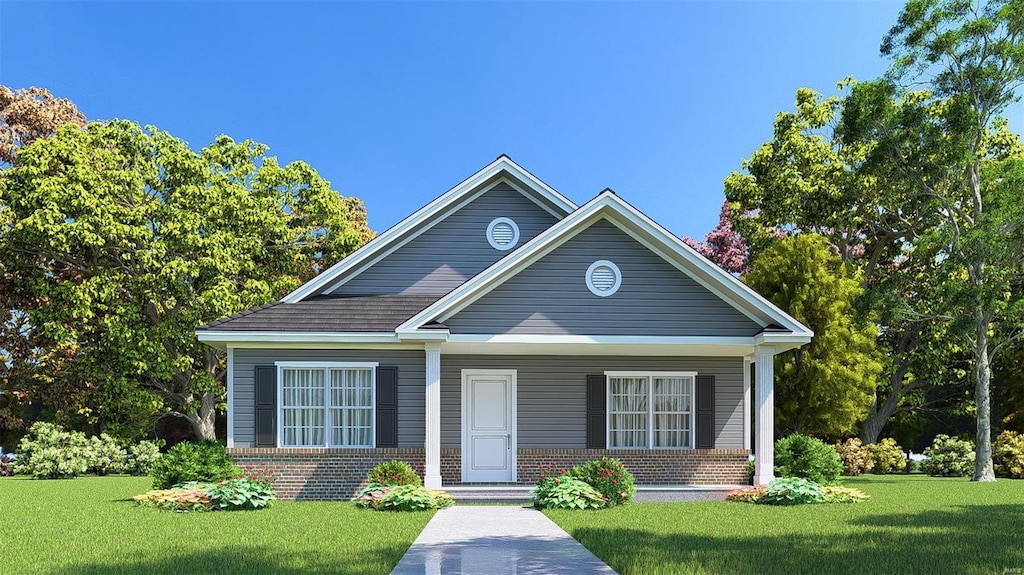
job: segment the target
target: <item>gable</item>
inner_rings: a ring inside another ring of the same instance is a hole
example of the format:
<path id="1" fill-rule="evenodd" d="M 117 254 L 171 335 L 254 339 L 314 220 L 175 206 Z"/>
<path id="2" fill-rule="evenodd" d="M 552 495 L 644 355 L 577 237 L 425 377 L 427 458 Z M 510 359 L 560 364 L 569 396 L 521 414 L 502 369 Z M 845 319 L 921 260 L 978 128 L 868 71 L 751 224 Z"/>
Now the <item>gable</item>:
<path id="1" fill-rule="evenodd" d="M 439 296 L 449 292 L 511 252 L 496 249 L 487 240 L 488 225 L 497 217 L 510 218 L 519 228 L 519 238 L 513 248 L 522 245 L 555 223 L 558 218 L 506 182 L 499 181 L 468 203 L 410 239 L 403 245 L 362 269 L 343 277 L 325 292 L 334 295 L 428 294 Z"/>
<path id="2" fill-rule="evenodd" d="M 452 334 L 618 335 L 627 336 L 726 336 L 749 337 L 759 333 L 763 327 L 620 229 L 606 219 L 599 219 L 562 244 L 444 321 Z M 613 261 L 621 271 L 621 284 L 617 292 L 607 297 L 596 296 L 588 289 L 585 279 L 588 268 L 597 260 Z"/>

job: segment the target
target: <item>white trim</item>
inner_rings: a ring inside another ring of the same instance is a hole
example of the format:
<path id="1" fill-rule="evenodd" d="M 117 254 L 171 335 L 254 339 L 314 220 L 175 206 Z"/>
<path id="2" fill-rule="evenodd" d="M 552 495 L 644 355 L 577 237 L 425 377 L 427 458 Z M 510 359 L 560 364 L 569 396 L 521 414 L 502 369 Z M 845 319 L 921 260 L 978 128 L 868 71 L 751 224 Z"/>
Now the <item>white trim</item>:
<path id="1" fill-rule="evenodd" d="M 345 362 L 317 361 L 313 360 L 311 361 L 276 361 L 274 365 L 278 367 L 287 368 L 321 368 L 325 369 L 352 368 L 375 368 L 379 366 L 379 362 Z"/>
<path id="2" fill-rule="evenodd" d="M 229 342 L 233 343 L 258 342 L 284 343 L 288 342 L 313 343 L 327 343 L 331 342 L 350 343 L 359 342 L 363 343 L 394 342 L 399 341 L 399 337 L 393 332 L 303 332 L 271 331 L 227 331 L 200 330 L 196 332 L 198 340 L 202 342 Z"/>
<path id="3" fill-rule="evenodd" d="M 605 445 L 607 450 L 691 450 L 696 449 L 696 379 L 698 372 L 692 371 L 605 371 L 606 383 L 605 395 L 606 399 L 606 438 Z M 611 378 L 646 378 L 648 382 L 647 421 L 647 445 L 642 447 L 634 446 L 612 447 L 611 442 Z M 655 436 L 654 421 L 655 417 L 653 394 L 654 396 L 654 378 L 687 378 L 689 382 L 689 390 L 690 402 L 689 409 L 686 413 L 689 417 L 689 446 L 672 447 L 654 446 Z"/>
<path id="4" fill-rule="evenodd" d="M 454 334 L 449 336 L 448 343 L 527 343 L 550 344 L 604 344 L 679 345 L 755 345 L 752 337 L 727 336 L 622 336 L 511 334 Z"/>
<path id="5" fill-rule="evenodd" d="M 376 369 L 378 362 L 284 361 L 275 361 L 277 384 L 276 392 L 278 399 L 276 409 L 277 425 L 275 446 L 280 449 L 328 449 L 332 448 L 353 449 L 376 449 L 376 388 L 377 384 Z M 283 424 L 284 416 L 283 373 L 284 369 L 322 369 L 324 373 L 324 445 L 307 445 L 283 446 Z M 371 402 L 370 406 L 371 414 L 371 423 L 370 434 L 371 442 L 369 446 L 349 446 L 335 445 L 331 443 L 332 426 L 330 392 L 330 369 L 369 369 L 371 377 Z"/>
<path id="6" fill-rule="evenodd" d="M 699 372 L 693 371 L 645 371 L 623 370 L 621 371 L 605 371 L 604 374 L 608 377 L 690 377 L 695 378 Z"/>
<path id="7" fill-rule="evenodd" d="M 742 400 L 743 420 L 743 449 L 751 450 L 751 368 L 753 361 L 752 356 L 747 356 L 743 358 L 743 396 Z"/>
<path id="8" fill-rule="evenodd" d="M 462 406 L 461 429 L 461 464 L 462 472 L 461 481 L 466 482 L 472 481 L 468 476 L 470 450 L 468 445 L 470 408 L 467 398 L 470 379 L 475 376 L 507 376 L 511 379 L 510 403 L 508 407 L 510 418 L 509 461 L 511 482 L 518 482 L 517 457 L 518 436 L 517 403 L 518 388 L 517 383 L 517 369 L 461 369 L 461 376 L 462 381 L 460 402 Z"/>
<path id="9" fill-rule="evenodd" d="M 491 247 L 500 251 L 507 251 L 514 248 L 519 243 L 520 237 L 520 230 L 515 221 L 507 217 L 495 217 L 488 225 L 486 231 L 486 238 Z M 512 230 L 512 238 L 510 242 L 506 244 L 498 244 L 493 235 L 495 226 L 503 223 L 509 225 Z"/>
<path id="10" fill-rule="evenodd" d="M 234 448 L 234 347 L 229 345 L 227 350 L 226 396 L 227 407 L 226 422 L 226 444 L 227 448 Z"/>
<path id="11" fill-rule="evenodd" d="M 585 277 L 585 282 L 587 287 L 591 293 L 599 297 L 607 297 L 612 295 L 617 292 L 621 285 L 622 281 L 622 275 L 621 271 L 616 264 L 609 260 L 602 259 L 594 262 L 588 267 Z M 593 274 L 599 267 L 606 267 L 612 271 L 614 278 L 613 286 L 606 290 L 600 290 L 593 282 Z"/>
<path id="12" fill-rule="evenodd" d="M 578 208 L 575 204 L 545 184 L 506 156 L 502 155 L 492 162 L 398 223 L 368 243 L 284 297 L 282 301 L 286 303 L 296 303 L 311 295 L 331 283 L 340 275 L 376 255 L 379 250 L 407 232 L 430 220 L 492 177 L 504 171 L 513 177 L 531 186 L 535 192 L 567 214 Z"/>
<path id="13" fill-rule="evenodd" d="M 424 481 L 424 486 L 429 489 L 441 489 L 443 484 L 440 463 L 441 443 L 441 345 L 437 343 L 427 343 L 424 347 L 425 367 L 424 410 L 425 418 L 424 441 L 424 462 L 425 466 Z"/>

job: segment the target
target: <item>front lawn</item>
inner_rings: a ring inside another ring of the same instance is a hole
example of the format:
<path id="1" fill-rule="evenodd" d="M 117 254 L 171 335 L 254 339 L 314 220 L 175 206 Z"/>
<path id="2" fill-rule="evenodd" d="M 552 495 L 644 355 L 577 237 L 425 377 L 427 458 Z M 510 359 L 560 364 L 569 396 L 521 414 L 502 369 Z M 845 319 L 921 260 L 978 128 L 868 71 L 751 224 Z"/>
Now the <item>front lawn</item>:
<path id="1" fill-rule="evenodd" d="M 846 479 L 843 485 L 860 488 L 873 497 L 869 502 L 852 504 L 823 504 L 782 507 L 726 502 L 698 502 L 630 505 L 594 512 L 544 511 L 552 519 L 622 575 L 860 573 L 868 574 L 1017 573 L 1024 571 L 1024 481 L 1002 480 L 994 484 L 971 483 L 967 480 L 909 476 L 866 476 Z"/>
<path id="2" fill-rule="evenodd" d="M 111 574 L 278 573 L 350 573 L 355 574 L 390 573 L 434 512 L 390 513 L 361 510 L 346 502 L 276 502 L 267 510 L 181 514 L 136 507 L 130 498 L 151 488 L 151 478 L 115 477 L 90 477 L 71 480 L 35 480 L 19 477 L 0 479 L 0 573 L 107 575 Z"/>

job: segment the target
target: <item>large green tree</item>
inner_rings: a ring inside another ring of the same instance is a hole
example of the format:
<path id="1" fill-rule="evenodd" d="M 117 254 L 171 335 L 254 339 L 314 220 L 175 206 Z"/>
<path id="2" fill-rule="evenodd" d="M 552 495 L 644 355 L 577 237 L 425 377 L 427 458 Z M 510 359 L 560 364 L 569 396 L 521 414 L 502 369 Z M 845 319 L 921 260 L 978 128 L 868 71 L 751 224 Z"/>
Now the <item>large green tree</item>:
<path id="1" fill-rule="evenodd" d="M 7 222 L 0 232 L 0 260 L 19 281 L 12 297 L 24 315 L 23 329 L 40 334 L 78 356 L 77 375 L 110 397 L 141 388 L 169 412 L 189 420 L 197 437 L 214 438 L 214 415 L 222 395 L 225 367 L 223 355 L 197 341 L 193 330 L 208 321 L 277 299 L 330 264 L 344 257 L 371 237 L 361 202 L 343 197 L 303 161 L 281 166 L 264 146 L 250 141 L 236 142 L 223 136 L 197 153 L 167 132 L 121 120 L 62 127 L 55 136 L 36 141 L 18 150 L 16 165 L 0 177 L 0 206 Z"/>
<path id="2" fill-rule="evenodd" d="M 876 344 L 877 330 L 874 324 L 854 309 L 853 304 L 862 292 L 860 272 L 837 256 L 824 238 L 811 232 L 780 239 L 752 260 L 752 270 L 742 278 L 744 282 L 812 329 L 816 335 L 809 344 L 776 357 L 775 415 L 776 433 L 798 432 L 838 439 L 854 430 L 866 413 L 883 366 Z"/>

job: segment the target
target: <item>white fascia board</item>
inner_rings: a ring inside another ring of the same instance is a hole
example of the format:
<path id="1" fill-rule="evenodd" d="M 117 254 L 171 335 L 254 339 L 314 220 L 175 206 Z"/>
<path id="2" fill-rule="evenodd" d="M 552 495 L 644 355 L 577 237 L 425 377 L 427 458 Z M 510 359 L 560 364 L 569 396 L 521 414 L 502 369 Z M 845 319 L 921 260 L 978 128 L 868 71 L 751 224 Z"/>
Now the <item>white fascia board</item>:
<path id="1" fill-rule="evenodd" d="M 718 345 L 751 346 L 756 344 L 754 337 L 684 336 L 622 336 L 576 335 L 518 334 L 453 334 L 447 341 L 451 343 L 477 343 L 500 344 L 526 343 L 547 344 L 585 344 L 608 345 L 626 344 L 645 345 Z"/>
<path id="2" fill-rule="evenodd" d="M 354 332 L 350 333 L 328 332 L 285 332 L 263 331 L 204 331 L 197 331 L 199 341 L 212 344 L 221 343 L 241 344 L 246 343 L 377 343 L 398 342 L 399 338 L 393 333 Z"/>
<path id="3" fill-rule="evenodd" d="M 374 239 L 283 298 L 283 303 L 297 303 L 324 287 L 344 272 L 372 257 L 381 249 L 410 230 L 420 225 L 448 207 L 452 203 L 488 179 L 504 170 L 522 181 L 534 185 L 536 191 L 568 214 L 576 210 L 577 206 L 507 157 L 503 155 L 381 234 Z"/>
<path id="4" fill-rule="evenodd" d="M 724 341 L 730 338 L 717 338 L 723 341 L 711 341 L 716 338 L 709 338 L 703 343 L 674 343 L 666 342 L 659 344 L 618 342 L 620 343 L 603 342 L 563 341 L 556 343 L 551 342 L 529 341 L 525 339 L 517 342 L 503 341 L 473 341 L 464 339 L 452 340 L 441 345 L 441 354 L 478 355 L 529 355 L 552 356 L 647 356 L 670 357 L 728 357 L 741 358 L 754 352 L 754 346 L 751 342 L 751 338 L 746 338 L 746 343 L 739 343 Z"/>

